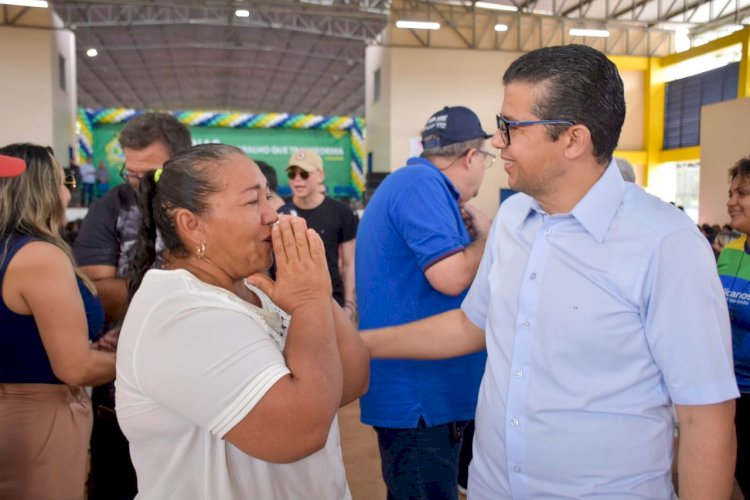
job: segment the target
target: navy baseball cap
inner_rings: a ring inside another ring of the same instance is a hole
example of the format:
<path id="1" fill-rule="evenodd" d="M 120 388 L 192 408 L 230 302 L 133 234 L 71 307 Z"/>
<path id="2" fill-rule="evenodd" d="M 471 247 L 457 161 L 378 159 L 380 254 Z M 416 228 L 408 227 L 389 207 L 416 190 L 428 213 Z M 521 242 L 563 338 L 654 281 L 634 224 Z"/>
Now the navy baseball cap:
<path id="1" fill-rule="evenodd" d="M 422 133 L 422 144 L 424 149 L 433 149 L 447 146 L 458 143 L 480 138 L 486 139 L 492 136 L 483 130 L 479 119 L 475 113 L 466 107 L 459 106 L 451 107 L 447 106 L 431 116 L 427 122 Z"/>

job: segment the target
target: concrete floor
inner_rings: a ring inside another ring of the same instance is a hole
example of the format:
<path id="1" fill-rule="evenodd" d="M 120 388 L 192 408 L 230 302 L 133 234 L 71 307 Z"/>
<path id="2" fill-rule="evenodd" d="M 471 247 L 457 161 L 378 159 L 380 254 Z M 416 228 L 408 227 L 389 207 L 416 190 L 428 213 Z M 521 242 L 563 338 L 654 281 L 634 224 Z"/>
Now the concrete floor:
<path id="1" fill-rule="evenodd" d="M 338 413 L 343 457 L 350 489 L 354 500 L 382 500 L 386 498 L 386 490 L 380 470 L 380 461 L 376 434 L 372 427 L 360 423 L 360 412 L 358 400 L 340 409 Z"/>

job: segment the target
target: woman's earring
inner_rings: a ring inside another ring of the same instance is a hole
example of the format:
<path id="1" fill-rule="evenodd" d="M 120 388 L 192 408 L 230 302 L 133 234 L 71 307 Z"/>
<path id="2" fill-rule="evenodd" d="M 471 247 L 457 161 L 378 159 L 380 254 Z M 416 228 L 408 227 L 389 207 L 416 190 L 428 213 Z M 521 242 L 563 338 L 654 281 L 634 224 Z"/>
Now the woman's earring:
<path id="1" fill-rule="evenodd" d="M 204 242 L 200 242 L 200 243 L 197 248 L 196 253 L 197 257 L 199 258 L 203 258 L 205 255 L 205 246 Z"/>

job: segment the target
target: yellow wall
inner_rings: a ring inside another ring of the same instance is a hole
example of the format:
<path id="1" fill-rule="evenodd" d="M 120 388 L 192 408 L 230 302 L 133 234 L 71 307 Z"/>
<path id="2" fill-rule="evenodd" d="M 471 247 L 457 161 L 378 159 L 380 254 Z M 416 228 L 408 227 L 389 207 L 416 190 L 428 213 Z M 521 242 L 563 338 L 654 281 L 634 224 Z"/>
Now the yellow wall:
<path id="1" fill-rule="evenodd" d="M 645 107 L 646 153 L 647 157 L 645 182 L 650 192 L 667 200 L 674 199 L 674 162 L 701 162 L 699 204 L 699 221 L 713 223 L 725 221 L 726 181 L 726 169 L 732 165 L 728 163 L 736 148 L 727 143 L 727 138 L 742 134 L 741 144 L 748 145 L 748 123 L 742 114 L 733 112 L 747 108 L 736 101 L 722 103 L 707 115 L 712 127 L 707 127 L 702 112 L 700 146 L 663 150 L 664 106 L 666 82 L 683 78 L 686 63 L 693 62 L 698 58 L 711 55 L 736 45 L 741 46 L 742 58 L 740 64 L 738 98 L 750 96 L 750 80 L 748 76 L 748 57 L 750 53 L 750 26 L 728 36 L 684 52 L 660 58 L 650 58 L 647 75 L 648 83 Z M 716 110 L 724 110 L 732 116 L 718 130 L 714 128 L 722 119 L 716 115 Z M 740 146 L 746 149 L 745 154 L 750 153 L 750 146 Z M 704 112 L 714 106 L 704 107 Z M 704 154 L 708 150 L 712 152 L 708 155 Z"/>

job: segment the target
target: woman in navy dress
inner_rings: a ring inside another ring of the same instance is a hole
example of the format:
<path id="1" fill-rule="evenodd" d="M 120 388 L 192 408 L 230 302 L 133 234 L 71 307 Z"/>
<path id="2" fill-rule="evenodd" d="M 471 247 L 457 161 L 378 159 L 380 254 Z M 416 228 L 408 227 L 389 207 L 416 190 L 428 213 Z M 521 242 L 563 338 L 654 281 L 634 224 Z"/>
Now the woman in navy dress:
<path id="1" fill-rule="evenodd" d="M 65 208 L 71 197 L 62 168 L 55 159 L 50 148 L 29 144 L 13 144 L 0 149 L 0 155 L 22 159 L 27 167 L 21 171 L 0 167 L 0 498 L 67 499 L 83 499 L 88 444 L 92 421 L 90 400 L 82 386 L 97 385 L 113 380 L 115 374 L 114 353 L 97 350 L 92 342 L 100 332 L 104 319 L 103 309 L 90 282 L 77 273 L 70 249 L 61 234 L 65 221 Z"/>

